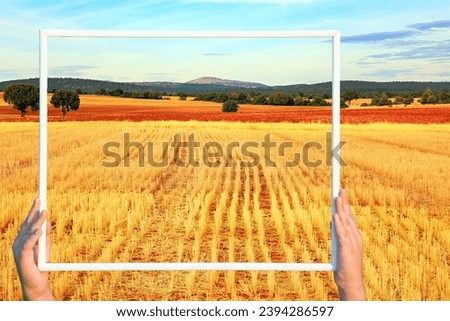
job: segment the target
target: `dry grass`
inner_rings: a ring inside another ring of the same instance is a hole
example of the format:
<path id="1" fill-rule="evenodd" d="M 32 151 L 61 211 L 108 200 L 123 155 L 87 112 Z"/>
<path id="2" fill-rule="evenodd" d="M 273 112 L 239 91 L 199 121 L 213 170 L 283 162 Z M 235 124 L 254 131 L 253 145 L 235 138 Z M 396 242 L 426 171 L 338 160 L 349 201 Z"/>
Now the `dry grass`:
<path id="1" fill-rule="evenodd" d="M 329 124 L 250 124 L 206 122 L 66 122 L 49 124 L 49 213 L 54 226 L 52 234 L 52 262 L 164 262 L 217 261 L 294 262 L 329 262 L 330 167 L 322 166 L 311 169 L 302 164 L 294 168 L 265 166 L 261 148 L 250 148 L 262 158 L 259 166 L 247 168 L 238 162 L 252 159 L 237 149 L 232 151 L 233 167 L 226 167 L 223 158 L 220 167 L 179 167 L 172 162 L 164 168 L 137 167 L 138 155 L 136 148 L 130 152 L 131 167 L 103 168 L 100 161 L 109 159 L 102 154 L 102 145 L 108 141 L 123 142 L 123 132 L 129 132 L 133 141 L 155 142 L 156 155 L 161 156 L 161 141 L 169 141 L 178 132 L 185 141 L 192 132 L 202 144 L 213 140 L 225 145 L 232 141 L 253 141 L 261 143 L 269 131 L 276 142 L 291 141 L 300 153 L 302 144 L 310 139 L 324 143 Z M 449 161 L 450 125 L 367 124 L 363 125 L 342 125 L 342 139 L 349 141 L 341 152 L 348 165 L 342 169 L 342 183 L 348 190 L 365 242 L 365 258 L 364 265 L 368 297 L 377 300 L 450 300 L 450 215 L 447 181 L 450 176 Z M 52 287 L 57 298 L 69 300 L 324 300 L 338 298 L 331 273 L 273 272 L 217 272 L 56 272 L 51 274 Z M 0 273 L 0 299 L 20 300 L 20 290 L 10 248 L 15 235 L 36 193 L 37 179 L 37 123 L 1 123 L 2 144 L 1 187 L 0 241 L 2 269 Z M 292 158 L 290 154 L 280 158 L 272 148 L 272 158 L 280 165 Z M 311 159 L 324 158 L 325 149 L 310 155 Z M 188 150 L 180 148 L 181 160 L 188 160 Z M 175 151 L 171 148 L 167 158 L 173 160 Z M 201 148 L 196 148 L 195 158 L 199 160 Z"/>

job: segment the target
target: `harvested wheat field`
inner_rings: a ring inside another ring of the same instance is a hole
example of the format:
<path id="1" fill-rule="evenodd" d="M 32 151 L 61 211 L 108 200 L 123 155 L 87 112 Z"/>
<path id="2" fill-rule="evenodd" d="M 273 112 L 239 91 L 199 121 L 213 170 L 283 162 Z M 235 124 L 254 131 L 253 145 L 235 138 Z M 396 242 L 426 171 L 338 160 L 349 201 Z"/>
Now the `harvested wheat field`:
<path id="1" fill-rule="evenodd" d="M 330 262 L 330 167 L 326 165 L 326 131 L 331 130 L 328 124 L 257 123 L 152 121 L 136 122 L 64 122 L 49 123 L 49 190 L 48 201 L 49 219 L 53 222 L 51 262 Z M 347 165 L 342 167 L 341 185 L 346 187 L 365 242 L 364 270 L 368 297 L 374 300 L 450 300 L 450 200 L 447 184 L 450 173 L 450 124 L 342 124 L 342 140 L 347 141 L 340 154 Z M 51 285 L 57 299 L 68 300 L 334 300 L 339 297 L 330 272 L 236 272 L 210 271 L 203 272 L 51 272 Z M 22 298 L 12 256 L 11 245 L 37 191 L 37 166 L 38 124 L 33 122 L 13 123 L 2 122 L 0 129 L 2 140 L 0 241 L 2 268 L 0 276 L 0 299 L 15 300 Z M 278 147 L 284 142 L 293 142 L 282 156 L 278 148 L 264 149 L 262 143 L 268 133 Z M 324 148 L 312 148 L 306 160 L 302 148 L 307 141 L 318 141 Z M 294 159 L 294 152 L 300 152 L 300 162 L 292 167 L 285 166 Z M 190 139 L 198 143 L 191 151 L 182 144 Z M 308 161 L 323 161 L 313 168 Z M 135 146 L 141 142 L 143 153 Z"/>
<path id="2" fill-rule="evenodd" d="M 52 107 L 49 103 L 48 118 L 50 122 L 75 121 L 131 121 L 136 122 L 145 121 L 170 120 L 187 121 L 191 120 L 208 121 L 251 122 L 276 123 L 280 122 L 303 123 L 331 123 L 331 107 L 291 106 L 250 105 L 241 104 L 237 113 L 225 113 L 221 112 L 222 104 L 213 102 L 195 101 L 191 99 L 182 102 L 176 97 L 167 97 L 161 100 L 122 98 L 116 97 L 89 95 L 80 95 L 81 103 L 80 109 L 74 112 L 69 112 L 66 117 L 63 117 L 60 110 Z M 425 106 L 414 104 L 406 107 L 402 106 L 390 107 L 354 107 L 341 110 L 341 123 L 357 124 L 364 123 L 407 123 L 430 124 L 450 123 L 450 105 L 446 104 L 430 105 Z M 25 117 L 20 117 L 20 113 L 4 102 L 0 91 L 0 121 L 13 122 L 39 122 L 38 112 L 29 111 Z"/>

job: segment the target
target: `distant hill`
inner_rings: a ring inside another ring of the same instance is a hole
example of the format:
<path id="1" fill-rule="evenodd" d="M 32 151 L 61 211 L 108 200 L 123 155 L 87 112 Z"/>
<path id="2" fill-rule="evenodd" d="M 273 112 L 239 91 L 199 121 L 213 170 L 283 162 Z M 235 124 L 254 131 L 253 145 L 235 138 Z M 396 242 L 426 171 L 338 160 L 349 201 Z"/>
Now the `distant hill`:
<path id="1" fill-rule="evenodd" d="M 264 84 L 259 83 L 242 81 L 234 80 L 223 79 L 214 77 L 202 77 L 186 82 L 186 84 L 211 85 L 217 85 L 234 87 L 245 88 L 266 88 L 270 86 L 268 86 Z"/>
<path id="2" fill-rule="evenodd" d="M 124 82 L 115 82 L 99 80 L 88 79 L 72 78 L 48 78 L 48 89 L 50 92 L 56 89 L 60 89 L 75 90 L 80 89 L 82 92 L 93 93 L 103 88 L 109 91 L 119 88 L 125 91 L 133 91 L 144 92 L 150 89 L 146 86 Z M 0 82 L 0 90 L 4 90 L 8 85 L 21 83 L 24 84 L 29 84 L 39 86 L 39 78 L 31 78 L 29 79 L 22 79 L 6 81 Z"/>
<path id="3" fill-rule="evenodd" d="M 171 94 L 177 94 L 181 92 L 196 95 L 194 94 L 213 92 L 258 92 L 265 94 L 275 91 L 282 91 L 291 94 L 295 94 L 302 93 L 306 95 L 313 94 L 331 94 L 331 82 L 327 82 L 312 84 L 298 84 L 283 86 L 269 86 L 258 83 L 229 80 L 212 77 L 203 77 L 185 83 L 173 82 L 116 82 L 100 80 L 72 78 L 49 78 L 48 85 L 49 92 L 58 89 L 80 90 L 87 93 L 95 93 L 100 90 L 112 91 L 119 88 L 126 92 L 146 92 L 150 90 L 156 90 L 162 93 Z M 450 90 L 450 82 L 425 82 L 405 81 L 381 82 L 345 80 L 341 82 L 341 92 L 350 89 L 357 89 L 361 94 L 361 96 L 368 95 L 378 92 L 388 92 L 393 94 L 402 92 L 406 92 L 419 94 L 428 87 L 435 91 Z M 9 84 L 20 83 L 32 84 L 38 86 L 39 82 L 38 78 L 32 78 L 30 79 L 23 79 L 6 81 L 0 82 L 0 91 L 3 91 Z"/>
<path id="4" fill-rule="evenodd" d="M 86 79 L 72 78 L 49 78 L 48 83 L 48 88 L 49 92 L 58 89 L 62 89 L 75 90 L 79 89 L 83 92 L 92 94 L 104 88 L 107 91 L 112 91 L 119 88 L 126 92 L 145 92 L 151 90 L 156 90 L 162 93 L 173 94 L 177 94 L 181 92 L 193 94 L 212 92 L 223 92 L 234 91 L 242 89 L 248 89 L 248 87 L 239 87 L 214 83 L 205 84 L 191 83 L 165 82 L 114 82 L 110 81 Z M 0 82 L 0 91 L 3 91 L 8 85 L 17 83 L 30 84 L 37 86 L 39 85 L 39 78 L 31 78 L 29 79 L 20 79 Z"/>

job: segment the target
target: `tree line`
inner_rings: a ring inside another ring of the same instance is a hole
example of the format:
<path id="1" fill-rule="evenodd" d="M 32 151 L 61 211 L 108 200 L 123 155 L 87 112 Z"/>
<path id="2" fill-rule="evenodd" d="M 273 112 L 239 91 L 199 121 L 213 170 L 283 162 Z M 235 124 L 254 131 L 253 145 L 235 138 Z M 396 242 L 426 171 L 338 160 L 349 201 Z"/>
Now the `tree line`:
<path id="1" fill-rule="evenodd" d="M 446 90 L 434 91 L 430 88 L 426 88 L 420 95 L 416 95 L 412 93 L 406 92 L 402 93 L 392 94 L 386 92 L 382 92 L 376 93 L 372 95 L 370 104 L 364 104 L 361 106 L 381 106 L 405 105 L 413 104 L 415 97 L 419 97 L 418 102 L 424 105 L 429 104 L 445 104 L 450 103 L 450 91 Z"/>
<path id="2" fill-rule="evenodd" d="M 254 88 L 234 87 L 221 85 L 182 83 L 158 82 L 146 82 L 142 83 L 136 82 L 116 82 L 92 79 L 68 78 L 58 78 L 50 77 L 48 80 L 48 86 L 50 93 L 55 89 L 79 90 L 84 93 L 93 94 L 104 88 L 108 91 L 112 91 L 119 88 L 126 92 L 145 92 L 151 89 L 156 90 L 163 94 L 165 93 L 175 95 L 181 92 L 188 92 L 192 97 L 199 93 L 216 92 L 225 92 L 230 93 L 234 91 L 241 92 L 246 92 L 257 91 L 264 95 L 268 95 L 275 91 L 281 91 L 291 95 L 296 95 L 304 92 L 306 96 L 318 94 L 327 94 L 331 95 L 332 87 L 331 81 L 312 84 L 300 84 L 277 86 L 270 86 Z M 419 97 L 426 88 L 430 88 L 435 92 L 439 92 L 445 90 L 450 90 L 450 82 L 398 81 L 383 82 L 367 81 L 341 80 L 341 92 L 352 89 L 357 90 L 361 96 L 367 98 L 376 93 L 385 92 L 391 97 L 401 93 L 412 93 L 415 97 Z M 29 79 L 23 79 L 4 81 L 0 81 L 0 91 L 4 91 L 6 87 L 12 84 L 27 84 L 39 86 L 39 78 L 31 78 Z"/>
<path id="3" fill-rule="evenodd" d="M 200 101 L 209 101 L 219 103 L 223 103 L 230 100 L 233 100 L 240 104 L 270 105 L 281 106 L 331 106 L 331 104 L 325 100 L 332 98 L 326 94 L 321 94 L 307 95 L 300 93 L 293 95 L 280 91 L 276 91 L 269 94 L 265 94 L 257 92 L 238 92 L 240 93 L 234 92 L 229 93 L 225 92 L 213 92 L 193 94 L 189 95 L 189 93 L 181 92 L 174 95 L 177 96 L 182 100 L 186 100 L 188 96 L 194 97 L 195 100 Z M 156 90 L 150 90 L 146 92 L 128 92 L 119 88 L 109 91 L 103 88 L 95 92 L 96 95 L 100 95 L 127 98 L 148 99 L 161 99 L 165 96 L 173 96 L 174 94 L 161 93 Z"/>
<path id="4" fill-rule="evenodd" d="M 232 102 L 223 107 L 223 111 L 238 111 L 238 104 L 272 105 L 277 106 L 330 106 L 331 97 L 327 94 L 305 94 L 301 92 L 292 94 L 281 91 L 274 91 L 270 93 L 252 92 L 221 92 L 199 93 L 194 96 L 195 100 L 221 103 Z M 371 98 L 371 104 L 364 103 L 360 106 L 379 106 L 408 105 L 414 102 L 415 94 L 411 92 L 392 93 L 388 92 L 379 92 L 368 95 L 360 93 L 357 89 L 348 89 L 341 93 L 340 108 L 347 108 L 353 100 L 360 98 Z M 3 97 L 5 101 L 20 112 L 23 118 L 29 108 L 33 111 L 39 110 L 39 91 L 37 86 L 26 84 L 13 84 L 6 87 Z M 72 110 L 77 110 L 80 105 L 79 95 L 84 93 L 80 89 L 74 90 L 59 89 L 54 91 L 50 103 L 56 108 L 60 108 L 63 116 Z M 142 99 L 162 99 L 165 94 L 153 89 L 143 92 L 131 92 L 119 88 L 112 90 L 100 89 L 94 94 L 109 96 Z M 419 102 L 423 104 L 441 104 L 450 103 L 450 92 L 446 90 L 434 91 L 430 88 L 426 88 L 420 95 Z M 182 100 L 186 100 L 189 95 L 183 91 L 176 95 Z"/>
<path id="5" fill-rule="evenodd" d="M 121 89 L 116 89 L 109 92 L 102 88 L 96 92 L 97 95 L 104 95 L 127 98 L 150 99 L 162 99 L 164 95 L 177 96 L 182 100 L 186 100 L 189 95 L 198 101 L 209 101 L 219 103 L 223 103 L 230 100 L 236 101 L 239 104 L 270 105 L 279 106 L 331 106 L 331 96 L 325 93 L 307 94 L 301 92 L 294 94 L 287 93 L 282 91 L 274 91 L 270 93 L 252 92 L 214 92 L 190 94 L 183 92 L 176 94 L 161 93 L 156 90 L 150 90 L 146 92 L 128 92 Z M 414 102 L 414 98 L 419 97 L 420 104 L 441 104 L 450 103 L 450 92 L 447 90 L 434 91 L 429 88 L 420 93 L 408 92 L 390 92 L 362 93 L 355 89 L 349 89 L 342 92 L 340 106 L 344 108 L 348 107 L 352 101 L 361 98 L 367 98 L 372 100 L 369 104 L 365 103 L 361 106 L 379 106 L 408 105 Z"/>
<path id="6" fill-rule="evenodd" d="M 427 88 L 422 94 L 420 100 L 421 104 L 439 104 L 450 103 L 450 92 L 446 90 L 435 92 L 434 92 L 429 88 Z"/>
<path id="7" fill-rule="evenodd" d="M 215 102 L 219 103 L 223 103 L 229 100 L 234 100 L 240 104 L 270 105 L 281 106 L 332 106 L 326 99 L 330 99 L 330 96 L 326 94 L 307 95 L 300 93 L 292 95 L 281 91 L 276 91 L 269 94 L 265 94 L 258 92 L 251 92 L 247 93 L 243 92 L 237 93 L 236 92 L 230 93 L 217 93 L 213 92 L 211 93 L 197 94 L 194 100 Z"/>
<path id="8" fill-rule="evenodd" d="M 127 98 L 148 99 L 162 99 L 162 94 L 156 90 L 151 89 L 151 90 L 144 92 L 132 91 L 134 92 L 126 91 L 125 91 L 120 88 L 119 88 L 109 91 L 103 88 L 100 89 L 94 93 L 97 95 L 107 96 L 120 97 Z"/>

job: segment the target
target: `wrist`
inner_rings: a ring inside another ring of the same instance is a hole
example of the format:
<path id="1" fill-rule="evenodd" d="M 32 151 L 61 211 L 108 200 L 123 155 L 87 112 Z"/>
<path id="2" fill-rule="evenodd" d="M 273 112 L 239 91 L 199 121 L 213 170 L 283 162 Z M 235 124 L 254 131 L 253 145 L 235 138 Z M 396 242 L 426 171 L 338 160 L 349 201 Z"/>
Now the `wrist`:
<path id="1" fill-rule="evenodd" d="M 28 291 L 25 289 L 22 290 L 23 294 L 23 299 L 26 301 L 54 301 L 55 299 L 51 291 L 50 286 L 48 286 L 43 292 L 39 293 L 33 292 L 35 291 Z"/>
<path id="2" fill-rule="evenodd" d="M 366 301 L 367 299 L 365 289 L 363 285 L 355 287 L 345 287 L 347 288 L 342 287 L 338 287 L 340 300 L 343 301 Z"/>

